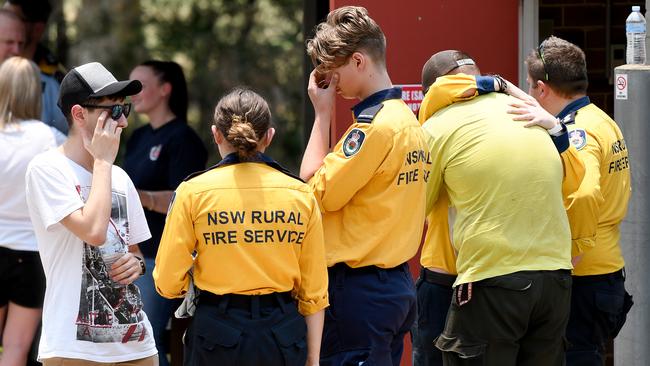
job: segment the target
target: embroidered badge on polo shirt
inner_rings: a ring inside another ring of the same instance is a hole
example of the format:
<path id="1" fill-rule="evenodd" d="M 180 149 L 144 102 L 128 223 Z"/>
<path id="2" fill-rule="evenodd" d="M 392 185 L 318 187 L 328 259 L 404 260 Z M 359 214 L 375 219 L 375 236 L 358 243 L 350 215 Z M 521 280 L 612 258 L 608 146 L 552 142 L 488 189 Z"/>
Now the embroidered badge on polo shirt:
<path id="1" fill-rule="evenodd" d="M 162 148 L 162 144 L 158 144 L 160 145 L 153 146 L 150 150 L 149 155 L 150 160 L 152 161 L 156 161 L 159 157 Z"/>
<path id="2" fill-rule="evenodd" d="M 365 139 L 365 134 L 362 130 L 355 128 L 350 131 L 344 141 L 342 147 L 344 155 L 348 158 L 353 156 L 360 150 Z"/>
<path id="3" fill-rule="evenodd" d="M 578 150 L 582 149 L 586 145 L 587 141 L 587 137 L 586 132 L 584 129 L 576 129 L 569 132 L 569 140 L 572 145 Z"/>

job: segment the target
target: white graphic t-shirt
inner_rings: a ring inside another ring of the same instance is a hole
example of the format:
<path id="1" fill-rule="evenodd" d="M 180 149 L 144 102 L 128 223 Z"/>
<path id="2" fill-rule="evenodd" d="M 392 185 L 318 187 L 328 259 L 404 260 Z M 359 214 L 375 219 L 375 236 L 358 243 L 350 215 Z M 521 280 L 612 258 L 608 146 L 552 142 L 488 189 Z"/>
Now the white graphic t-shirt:
<path id="1" fill-rule="evenodd" d="M 39 360 L 54 357 L 74 358 L 107 363 L 121 362 L 148 357 L 157 354 L 150 324 L 142 308 L 142 302 L 139 290 L 133 283 L 127 286 L 112 281 L 108 273 L 113 262 L 128 250 L 128 246 L 143 241 L 151 237 L 135 187 L 125 172 L 114 165 L 112 171 L 112 206 L 106 241 L 102 246 L 95 247 L 85 243 L 62 225 L 61 220 L 83 206 L 90 192 L 92 174 L 56 150 L 50 150 L 34 158 L 28 167 L 26 177 L 27 199 L 47 282 L 43 313 L 43 327 L 39 350 Z"/>

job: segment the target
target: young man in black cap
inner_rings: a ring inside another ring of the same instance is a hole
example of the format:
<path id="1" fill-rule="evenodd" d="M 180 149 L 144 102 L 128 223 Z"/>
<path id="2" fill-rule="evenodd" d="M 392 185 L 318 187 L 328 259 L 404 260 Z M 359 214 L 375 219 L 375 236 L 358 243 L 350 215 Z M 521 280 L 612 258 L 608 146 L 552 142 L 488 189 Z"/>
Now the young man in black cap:
<path id="1" fill-rule="evenodd" d="M 124 171 L 113 165 L 118 150 L 121 131 L 126 127 L 130 104 L 124 102 L 125 97 L 140 92 L 142 85 L 137 81 L 119 81 L 99 63 L 94 62 L 74 68 L 63 80 L 58 104 L 64 112 L 70 126 L 70 136 L 62 146 L 39 155 L 30 164 L 26 175 L 28 203 L 47 282 L 43 313 L 43 327 L 38 359 L 46 366 L 68 364 L 83 361 L 116 364 L 127 362 L 131 365 L 157 365 L 158 359 L 149 322 L 143 310 L 138 288 L 131 283 L 146 271 L 136 245 L 150 237 L 143 211 L 133 184 Z"/>

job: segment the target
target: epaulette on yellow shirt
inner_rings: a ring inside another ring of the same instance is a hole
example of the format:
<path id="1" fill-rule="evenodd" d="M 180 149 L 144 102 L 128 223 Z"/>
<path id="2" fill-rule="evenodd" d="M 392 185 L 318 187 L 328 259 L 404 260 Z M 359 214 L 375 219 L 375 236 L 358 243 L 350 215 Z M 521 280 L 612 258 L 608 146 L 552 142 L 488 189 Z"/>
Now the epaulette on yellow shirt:
<path id="1" fill-rule="evenodd" d="M 195 285 L 202 290 L 219 295 L 226 294 L 260 295 L 276 292 L 291 292 L 297 300 L 300 313 L 308 316 L 328 306 L 327 281 L 321 214 L 312 189 L 297 178 L 287 175 L 277 164 L 263 155 L 259 161 L 241 162 L 232 153 L 216 166 L 183 182 L 176 190 L 167 218 L 156 259 L 156 265 L 153 274 L 157 291 L 163 296 L 169 298 L 182 297 L 188 290 L 190 278 L 188 271 L 193 268 Z"/>
<path id="2" fill-rule="evenodd" d="M 322 205 L 327 262 L 328 266 L 344 263 L 351 267 L 376 266 L 383 268 L 393 268 L 407 261 L 416 254 L 421 238 L 425 217 L 425 184 L 429 174 L 430 158 L 426 144 L 425 135 L 413 113 L 401 99 L 401 91 L 398 87 L 380 91 L 363 100 L 353 110 L 354 122 L 329 154 L 325 157 L 323 165 L 309 181 Z"/>
<path id="3" fill-rule="evenodd" d="M 620 224 L 625 216 L 631 192 L 631 178 L 629 157 L 625 140 L 617 124 L 605 113 L 584 97 L 581 107 L 575 112 L 574 123 L 568 124 L 570 140 L 573 146 L 577 148 L 586 168 L 586 175 L 577 192 L 569 197 L 569 206 L 568 213 L 574 235 L 596 243 L 572 254 L 580 256 L 573 273 L 578 276 L 605 274 L 614 272 L 624 267 L 624 261 L 620 246 Z"/>
<path id="4" fill-rule="evenodd" d="M 437 78 L 425 95 L 418 115 L 420 123 L 424 123 L 438 111 L 454 103 L 473 99 L 477 96 L 494 91 L 492 77 L 461 74 L 448 75 Z M 427 217 L 428 227 L 420 262 L 424 268 L 436 268 L 451 274 L 456 274 L 456 253 L 451 247 L 451 242 L 449 228 L 454 224 L 448 221 L 449 200 L 445 192 L 436 203 L 428 202 Z M 569 204 L 568 197 L 577 190 L 585 174 L 585 168 L 574 146 L 560 151 L 564 172 L 564 178 L 562 182 L 562 191 L 566 208 Z M 580 245 L 587 245 L 591 243 L 578 240 L 572 242 L 574 248 Z"/>

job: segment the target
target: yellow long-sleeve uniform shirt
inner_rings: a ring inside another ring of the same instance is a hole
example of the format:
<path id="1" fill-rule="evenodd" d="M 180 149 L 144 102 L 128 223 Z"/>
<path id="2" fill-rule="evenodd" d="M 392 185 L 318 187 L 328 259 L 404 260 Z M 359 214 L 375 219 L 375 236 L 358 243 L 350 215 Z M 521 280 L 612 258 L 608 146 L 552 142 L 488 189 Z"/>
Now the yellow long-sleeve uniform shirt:
<path id="1" fill-rule="evenodd" d="M 456 265 L 456 254 L 451 244 L 450 223 L 448 219 L 449 201 L 447 194 L 443 191 L 436 202 L 431 204 L 427 217 L 428 226 L 420 262 L 423 267 L 439 269 L 451 274 L 457 274 Z M 439 77 L 429 89 L 423 100 L 419 115 L 419 121 L 423 123 L 439 110 L 453 103 L 474 98 L 479 95 L 494 91 L 492 77 L 486 77 L 462 74 Z M 565 172 L 562 187 L 563 196 L 567 205 L 568 196 L 577 190 L 585 174 L 585 168 L 575 148 L 572 147 L 560 152 Z M 575 240 L 574 245 L 579 244 Z"/>
<path id="2" fill-rule="evenodd" d="M 574 123 L 567 125 L 571 142 L 577 149 L 586 166 L 586 175 L 577 192 L 570 197 L 568 211 L 572 230 L 577 230 L 579 235 L 588 236 L 595 234 L 595 246 L 573 253 L 581 256 L 573 271 L 574 275 L 580 276 L 612 273 L 624 267 L 624 261 L 620 246 L 620 224 L 626 214 L 628 202 L 631 194 L 631 179 L 629 158 L 624 138 L 618 126 L 609 116 L 589 101 L 586 96 L 569 104 L 559 116 L 575 112 Z"/>
<path id="3" fill-rule="evenodd" d="M 489 94 L 461 104 L 455 104 L 438 112 L 423 125 L 424 129 L 431 135 L 430 144 L 432 168 L 427 187 L 427 201 L 436 204 L 441 190 L 446 190 L 452 204 L 457 211 L 453 234 L 453 245 L 458 254 L 456 263 L 458 275 L 455 285 L 524 270 L 546 270 L 571 269 L 571 245 L 568 221 L 563 203 L 562 190 L 563 171 L 562 162 L 554 146 L 548 143 L 548 134 L 542 128 L 526 128 L 520 123 L 513 121 L 506 111 L 510 97 L 499 94 Z"/>
<path id="4" fill-rule="evenodd" d="M 327 262 L 328 266 L 344 263 L 353 268 L 372 265 L 384 268 L 392 268 L 404 263 L 416 254 L 421 238 L 425 216 L 425 182 L 428 178 L 430 161 L 424 133 L 412 112 L 401 99 L 401 91 L 398 87 L 378 92 L 360 102 L 354 109 L 354 122 L 342 138 L 324 160 L 323 166 L 315 173 L 310 182 L 322 204 Z"/>
<path id="5" fill-rule="evenodd" d="M 298 309 L 302 315 L 312 314 L 328 306 L 327 281 L 321 214 L 312 189 L 306 184 L 282 171 L 278 164 L 261 154 L 258 162 L 239 162 L 235 153 L 226 157 L 218 166 L 182 183 L 177 189 L 164 229 L 153 273 L 157 291 L 166 298 L 182 297 L 187 291 L 190 279 L 188 272 L 194 266 L 194 283 L 199 289 L 220 295 L 227 294 L 258 295 L 291 291 L 298 302 Z M 192 255 L 196 250 L 196 260 Z"/>

